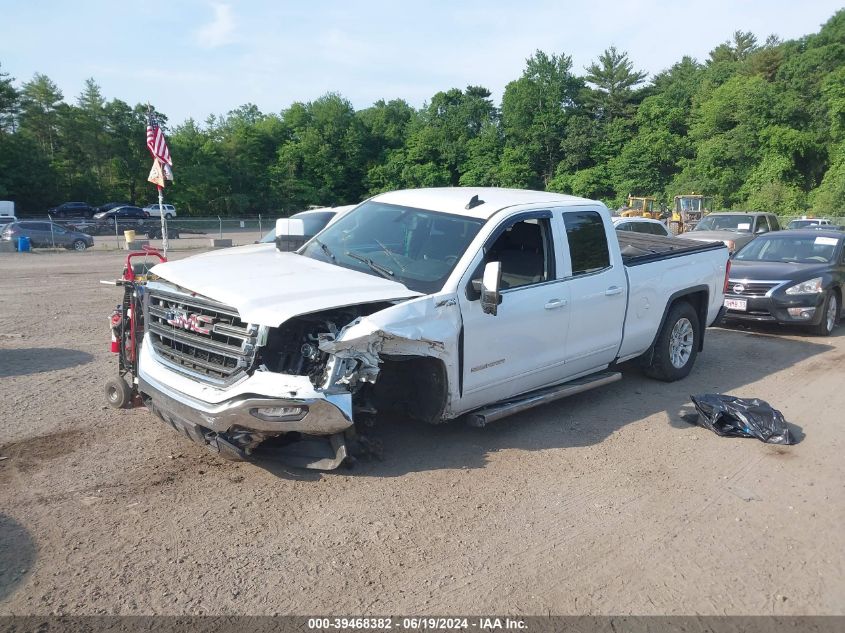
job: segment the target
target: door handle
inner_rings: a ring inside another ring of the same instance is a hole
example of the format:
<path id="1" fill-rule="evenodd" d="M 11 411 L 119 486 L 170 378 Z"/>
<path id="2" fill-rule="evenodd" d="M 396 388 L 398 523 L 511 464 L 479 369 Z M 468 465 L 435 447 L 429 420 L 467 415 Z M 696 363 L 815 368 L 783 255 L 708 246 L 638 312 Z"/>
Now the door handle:
<path id="1" fill-rule="evenodd" d="M 620 294 L 624 291 L 621 287 L 613 286 L 612 286 L 605 291 L 605 295 L 608 296 L 612 296 Z"/>
<path id="2" fill-rule="evenodd" d="M 568 302 L 567 300 L 556 299 L 552 299 L 545 304 L 544 308 L 548 310 L 554 309 L 566 306 Z"/>

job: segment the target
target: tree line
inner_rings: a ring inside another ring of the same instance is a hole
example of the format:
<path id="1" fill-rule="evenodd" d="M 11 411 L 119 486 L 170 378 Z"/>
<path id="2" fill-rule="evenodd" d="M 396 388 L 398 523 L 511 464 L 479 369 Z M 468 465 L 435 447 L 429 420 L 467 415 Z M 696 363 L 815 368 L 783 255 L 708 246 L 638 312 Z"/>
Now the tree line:
<path id="1" fill-rule="evenodd" d="M 730 40 L 715 47 L 703 63 L 686 56 L 648 81 L 624 52 L 611 47 L 581 72 L 574 69 L 571 56 L 538 51 L 527 60 L 521 76 L 507 84 L 498 106 L 483 85 L 438 92 L 419 110 L 398 98 L 356 111 L 340 94 L 330 93 L 306 104 L 298 102 L 279 113 L 263 113 L 252 103 L 200 123 L 191 119 L 169 128 L 163 115 L 177 180 L 165 193 L 184 215 L 286 214 L 314 205 L 348 204 L 391 189 L 436 186 L 496 186 L 550 190 L 604 200 L 610 207 L 622 204 L 629 194 L 655 197 L 668 204 L 674 195 L 695 192 L 715 196 L 718 207 L 773 211 L 786 215 L 807 213 L 845 215 L 845 10 L 840 10 L 815 34 L 784 42 L 772 35 L 761 43 L 752 33 L 737 31 Z M 38 214 L 65 200 L 146 202 L 154 200 L 154 188 L 145 181 L 151 161 L 145 145 L 146 105 L 106 99 L 94 79 L 88 79 L 74 102 L 68 103 L 55 83 L 42 73 L 19 85 L 0 67 L 0 199 L 15 200 L 21 213 Z"/>

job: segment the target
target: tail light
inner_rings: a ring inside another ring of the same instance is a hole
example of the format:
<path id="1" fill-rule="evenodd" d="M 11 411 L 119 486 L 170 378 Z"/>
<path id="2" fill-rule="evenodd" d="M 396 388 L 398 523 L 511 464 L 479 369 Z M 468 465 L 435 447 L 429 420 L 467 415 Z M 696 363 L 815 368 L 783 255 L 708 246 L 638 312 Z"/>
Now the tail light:
<path id="1" fill-rule="evenodd" d="M 729 278 L 731 267 L 731 260 L 732 259 L 728 258 L 726 263 L 725 272 L 724 282 L 723 293 L 727 293 L 729 285 Z"/>

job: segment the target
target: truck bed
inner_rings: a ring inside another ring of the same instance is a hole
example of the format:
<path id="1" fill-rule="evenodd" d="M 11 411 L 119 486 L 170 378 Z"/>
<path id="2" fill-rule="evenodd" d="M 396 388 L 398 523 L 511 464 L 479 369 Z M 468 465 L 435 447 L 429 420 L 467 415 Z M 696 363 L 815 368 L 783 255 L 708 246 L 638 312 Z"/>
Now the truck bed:
<path id="1" fill-rule="evenodd" d="M 726 248 L 722 242 L 705 243 L 678 237 L 667 237 L 623 231 L 616 231 L 623 260 L 624 266 L 635 266 L 661 260 L 673 258 L 691 253 Z"/>

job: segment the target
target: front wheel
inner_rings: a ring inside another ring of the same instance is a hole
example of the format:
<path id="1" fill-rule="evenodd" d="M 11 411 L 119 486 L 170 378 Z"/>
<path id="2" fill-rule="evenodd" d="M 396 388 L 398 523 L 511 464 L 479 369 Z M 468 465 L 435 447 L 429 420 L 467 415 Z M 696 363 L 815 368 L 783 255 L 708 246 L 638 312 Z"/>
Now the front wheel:
<path id="1" fill-rule="evenodd" d="M 166 220 L 170 220 L 174 217 L 172 214 L 168 213 L 165 214 L 165 218 Z"/>
<path id="2" fill-rule="evenodd" d="M 670 234 L 676 236 L 681 233 L 681 222 L 673 220 L 669 222 L 669 230 Z"/>
<path id="3" fill-rule="evenodd" d="M 674 304 L 670 309 L 666 319 L 658 335 L 654 346 L 651 364 L 645 369 L 645 373 L 651 377 L 666 382 L 672 382 L 686 377 L 690 372 L 696 359 L 701 338 L 699 317 L 693 307 L 687 301 L 681 301 Z"/>
<path id="4" fill-rule="evenodd" d="M 78 252 L 84 252 L 87 248 L 87 243 L 83 240 L 75 240 L 72 245 L 73 249 Z"/>
<path id="5" fill-rule="evenodd" d="M 831 290 L 827 294 L 821 309 L 822 313 L 822 317 L 819 324 L 811 328 L 812 332 L 819 336 L 829 336 L 835 328 L 839 318 L 840 308 L 837 294 Z"/>

